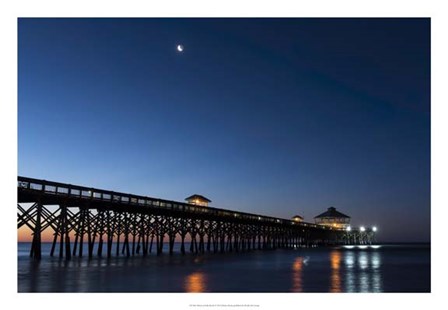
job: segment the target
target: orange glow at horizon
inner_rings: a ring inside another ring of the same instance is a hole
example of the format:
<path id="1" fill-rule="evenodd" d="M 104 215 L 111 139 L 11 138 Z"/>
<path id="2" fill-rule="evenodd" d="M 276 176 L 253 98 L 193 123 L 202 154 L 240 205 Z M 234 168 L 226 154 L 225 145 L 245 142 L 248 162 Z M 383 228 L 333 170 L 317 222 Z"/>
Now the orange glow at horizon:
<path id="1" fill-rule="evenodd" d="M 33 233 L 30 228 L 24 225 L 17 231 L 17 241 L 20 242 L 32 242 L 33 237 Z M 52 242 L 54 237 L 54 231 L 50 229 L 45 229 L 45 230 L 41 232 L 41 242 Z"/>
<path id="2" fill-rule="evenodd" d="M 17 242 L 32 242 L 33 237 L 33 233 L 30 228 L 25 225 L 17 230 Z M 53 242 L 54 234 L 54 229 L 48 228 L 41 232 L 41 242 Z M 72 230 L 69 235 L 71 241 L 74 241 L 75 235 Z M 184 241 L 188 244 L 191 240 L 190 235 L 187 235 Z M 175 242 L 181 242 L 180 235 L 176 235 Z M 164 242 L 168 241 L 167 235 L 165 235 Z M 123 233 L 120 237 L 120 241 L 124 239 Z M 106 237 L 106 235 L 103 235 L 103 241 Z M 114 234 L 114 242 L 116 241 L 116 237 Z M 98 235 L 95 239 L 98 240 Z"/>
<path id="3" fill-rule="evenodd" d="M 30 228 L 24 225 L 19 230 L 18 228 L 17 234 L 18 238 L 17 239 L 18 242 L 32 242 L 33 237 L 33 233 Z M 41 242 L 53 242 L 54 236 L 54 230 L 50 228 L 48 228 L 41 232 Z M 74 242 L 74 233 L 73 231 L 69 233 L 70 240 Z"/>

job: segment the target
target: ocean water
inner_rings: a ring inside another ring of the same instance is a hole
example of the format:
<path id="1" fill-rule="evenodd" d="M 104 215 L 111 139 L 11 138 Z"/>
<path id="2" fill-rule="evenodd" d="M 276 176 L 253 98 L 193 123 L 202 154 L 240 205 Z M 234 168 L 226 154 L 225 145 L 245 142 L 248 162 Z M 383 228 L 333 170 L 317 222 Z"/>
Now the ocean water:
<path id="1" fill-rule="evenodd" d="M 160 257 L 153 254 L 147 256 L 100 258 L 74 257 L 70 261 L 49 256 L 51 244 L 43 244 L 43 257 L 41 261 L 35 261 L 29 258 L 30 243 L 18 243 L 18 292 L 292 292 L 430 292 L 430 246 L 418 244 L 400 244 L 390 245 L 319 248 L 305 248 L 234 253 L 194 255 L 189 253 L 184 256 L 178 253 L 171 256 L 165 251 Z"/>

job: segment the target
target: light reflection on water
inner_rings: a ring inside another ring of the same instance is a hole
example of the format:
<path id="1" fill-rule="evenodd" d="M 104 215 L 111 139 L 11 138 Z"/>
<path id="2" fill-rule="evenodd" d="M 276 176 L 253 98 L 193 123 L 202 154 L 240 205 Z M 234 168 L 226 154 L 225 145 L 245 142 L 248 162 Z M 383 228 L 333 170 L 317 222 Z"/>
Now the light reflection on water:
<path id="1" fill-rule="evenodd" d="M 381 276 L 381 257 L 380 253 L 373 251 L 365 252 L 367 251 L 345 251 L 344 255 L 345 269 L 345 292 L 383 292 L 383 286 Z"/>
<path id="2" fill-rule="evenodd" d="M 358 265 L 360 270 L 359 275 L 359 291 L 362 292 L 368 292 L 369 284 L 369 271 L 367 270 L 368 266 L 368 259 L 366 251 L 362 251 L 358 253 Z"/>
<path id="3" fill-rule="evenodd" d="M 204 273 L 202 272 L 194 272 L 186 277 L 185 282 L 185 291 L 194 293 L 201 292 L 205 292 L 206 290 L 206 277 Z"/>
<path id="4" fill-rule="evenodd" d="M 297 257 L 294 261 L 292 268 L 293 285 L 292 290 L 294 292 L 301 292 L 303 291 L 302 282 L 302 271 L 303 267 L 304 259 L 303 257 Z"/>
<path id="5" fill-rule="evenodd" d="M 371 291 L 374 292 L 381 292 L 383 291 L 383 287 L 381 273 L 381 269 L 380 271 L 381 265 L 381 255 L 377 252 L 373 252 L 371 256 L 372 275 L 372 279 L 371 283 L 372 283 Z"/>
<path id="6" fill-rule="evenodd" d="M 380 253 L 373 251 L 347 250 L 343 251 L 336 249 L 330 252 L 330 261 L 331 271 L 329 292 L 381 292 L 383 291 L 381 275 L 381 257 Z M 346 283 L 342 291 L 342 282 Z"/>
<path id="7" fill-rule="evenodd" d="M 356 291 L 355 280 L 355 270 L 354 272 L 355 264 L 355 255 L 354 251 L 346 251 L 344 254 L 344 262 L 346 270 L 345 281 L 346 285 L 345 286 L 345 291 L 350 293 Z"/>
<path id="8" fill-rule="evenodd" d="M 19 254 L 18 267 L 18 291 L 23 292 L 37 291 L 54 292 L 60 291 L 71 292 L 368 292 L 399 291 L 426 292 L 430 291 L 430 248 L 412 248 L 383 246 L 379 248 L 369 247 L 365 249 L 347 247 L 267 251 L 256 251 L 239 255 L 234 254 L 193 256 L 189 255 L 168 255 L 127 258 L 123 257 L 101 258 L 74 258 L 70 261 L 61 260 L 57 257 L 49 258 L 48 254 L 39 262 L 30 261 L 28 254 L 29 247 L 22 249 L 23 255 Z"/>
<path id="9" fill-rule="evenodd" d="M 363 270 L 367 268 L 368 268 L 368 257 L 366 252 L 362 251 L 363 252 L 358 252 L 358 261 L 359 267 L 362 271 Z"/>
<path id="10" fill-rule="evenodd" d="M 330 273 L 329 274 L 329 292 L 383 292 L 381 273 L 381 254 L 376 251 L 365 251 L 354 248 L 349 250 L 334 249 L 329 254 Z M 296 292 L 308 291 L 306 287 L 306 279 L 304 279 L 304 257 L 300 256 L 295 258 L 292 265 L 292 287 L 291 291 Z"/>
<path id="11" fill-rule="evenodd" d="M 331 283 L 330 292 L 341 292 L 341 276 L 340 272 L 341 258 L 341 252 L 338 250 L 333 250 L 330 254 L 331 273 Z"/>

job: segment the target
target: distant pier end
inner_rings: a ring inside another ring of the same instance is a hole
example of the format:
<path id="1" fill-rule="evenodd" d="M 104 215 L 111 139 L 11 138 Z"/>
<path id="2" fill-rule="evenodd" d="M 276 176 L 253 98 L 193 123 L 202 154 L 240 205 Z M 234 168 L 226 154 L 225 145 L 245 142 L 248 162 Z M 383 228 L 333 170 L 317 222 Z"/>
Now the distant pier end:
<path id="1" fill-rule="evenodd" d="M 320 214 L 314 218 L 316 224 L 335 229 L 345 231 L 345 234 L 343 236 L 343 243 L 347 245 L 357 244 L 361 245 L 370 244 L 376 242 L 376 236 L 377 228 L 376 226 L 370 227 L 366 227 L 362 226 L 355 228 L 350 226 L 351 217 L 341 212 L 337 211 L 335 207 L 330 207 L 325 212 Z"/>
<path id="2" fill-rule="evenodd" d="M 323 213 L 318 215 L 319 216 L 314 217 L 315 223 L 321 225 L 333 227 L 339 229 L 347 229 L 350 225 L 350 216 L 349 216 L 338 211 L 333 207 L 329 207 L 328 210 Z"/>

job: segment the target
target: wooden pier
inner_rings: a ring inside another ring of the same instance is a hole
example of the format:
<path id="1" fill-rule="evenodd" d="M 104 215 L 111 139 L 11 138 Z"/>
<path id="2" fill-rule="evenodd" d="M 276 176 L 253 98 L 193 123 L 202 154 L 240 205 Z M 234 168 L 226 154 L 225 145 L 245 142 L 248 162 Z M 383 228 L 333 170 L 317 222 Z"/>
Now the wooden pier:
<path id="1" fill-rule="evenodd" d="M 25 225 L 31 230 L 32 236 L 30 256 L 36 259 L 41 259 L 41 233 L 48 228 L 54 234 L 50 255 L 68 259 L 74 256 L 100 257 L 146 255 L 153 253 L 159 255 L 163 253 L 164 243 L 168 241 L 168 252 L 173 255 L 175 240 L 180 240 L 180 253 L 184 254 L 188 251 L 195 254 L 233 252 L 240 252 L 281 248 L 291 248 L 343 244 L 360 241 L 361 239 L 353 237 L 355 232 L 315 224 L 235 211 L 195 205 L 185 203 L 67 184 L 23 177 L 18 177 L 18 229 Z M 58 207 L 53 212 L 48 209 L 49 205 Z M 361 242 L 369 242 L 366 236 Z"/>

